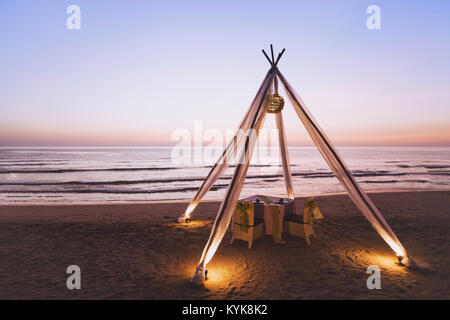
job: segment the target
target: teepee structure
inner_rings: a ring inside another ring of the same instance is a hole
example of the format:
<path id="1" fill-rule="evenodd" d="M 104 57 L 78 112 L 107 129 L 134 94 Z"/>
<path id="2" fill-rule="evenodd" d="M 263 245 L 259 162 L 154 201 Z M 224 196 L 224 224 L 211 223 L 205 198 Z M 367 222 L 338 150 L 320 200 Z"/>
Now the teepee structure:
<path id="1" fill-rule="evenodd" d="M 211 170 L 179 221 L 188 221 L 193 211 L 206 193 L 210 190 L 217 180 L 229 166 L 231 160 L 237 153 L 238 157 L 234 172 L 225 195 L 222 201 L 209 237 L 204 249 L 195 273 L 191 281 L 196 284 L 202 284 L 205 280 L 205 267 L 212 258 L 221 242 L 229 225 L 246 177 L 252 153 L 259 133 L 267 114 L 274 114 L 279 132 L 279 142 L 284 176 L 288 198 L 294 199 L 294 195 L 282 113 L 284 106 L 284 100 L 278 93 L 278 84 L 281 83 L 294 109 L 320 153 L 351 199 L 378 233 L 397 255 L 400 262 L 407 263 L 411 259 L 407 256 L 406 251 L 382 215 L 359 185 L 342 159 L 331 143 L 329 139 L 314 119 L 303 102 L 290 85 L 280 71 L 277 66 L 285 50 L 281 51 L 275 60 L 272 44 L 271 47 L 271 59 L 263 49 L 262 51 L 270 64 L 270 68 L 265 77 L 256 95 L 239 126 L 237 131 Z"/>

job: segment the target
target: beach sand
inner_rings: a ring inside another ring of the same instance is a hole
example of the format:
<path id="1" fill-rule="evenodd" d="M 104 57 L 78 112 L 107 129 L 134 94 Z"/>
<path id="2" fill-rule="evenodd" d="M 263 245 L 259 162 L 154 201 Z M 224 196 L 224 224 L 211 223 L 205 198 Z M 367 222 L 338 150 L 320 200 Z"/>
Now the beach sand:
<path id="1" fill-rule="evenodd" d="M 275 244 L 270 236 L 255 242 L 253 249 L 248 250 L 245 242 L 236 240 L 233 246 L 229 244 L 231 234 L 227 233 L 215 256 L 208 265 L 209 278 L 203 288 L 189 283 L 208 237 L 219 202 L 201 202 L 190 224 L 178 224 L 175 219 L 186 209 L 186 202 L 77 205 L 0 205 L 0 299 L 421 299 L 450 299 L 450 191 L 417 192 L 370 193 L 371 197 L 411 256 L 426 268 L 419 270 L 407 269 L 396 264 L 396 257 L 346 195 L 331 195 L 315 197 L 325 217 L 315 228 L 318 239 L 311 239 L 311 246 L 307 246 L 303 238 L 286 237 L 286 244 Z M 66 268 L 74 264 L 81 268 L 81 290 L 68 290 Z M 369 290 L 366 285 L 369 265 L 378 265 L 381 270 L 381 290 Z"/>

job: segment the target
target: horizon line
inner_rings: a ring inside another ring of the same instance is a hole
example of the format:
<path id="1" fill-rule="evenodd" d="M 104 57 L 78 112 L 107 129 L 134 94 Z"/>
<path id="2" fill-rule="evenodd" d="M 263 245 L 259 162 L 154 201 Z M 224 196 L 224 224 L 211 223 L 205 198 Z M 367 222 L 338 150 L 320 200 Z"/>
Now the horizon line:
<path id="1" fill-rule="evenodd" d="M 157 149 L 180 147 L 176 145 L 171 146 L 169 145 L 164 145 L 160 146 L 0 146 L 0 150 L 9 149 L 75 149 L 94 149 L 98 148 L 105 149 L 127 149 L 131 148 L 136 149 Z M 429 145 L 395 145 L 373 146 L 368 145 L 366 146 L 362 145 L 358 146 L 334 145 L 334 147 L 341 148 L 450 148 L 450 145 L 437 146 Z M 216 147 L 214 148 L 227 147 L 218 145 L 216 146 L 183 146 L 186 148 L 201 148 Z M 287 147 L 292 148 L 318 148 L 314 145 L 308 146 L 291 145 L 287 145 Z M 278 144 L 277 146 L 271 146 L 267 147 L 261 146 L 255 146 L 255 148 L 279 148 Z"/>

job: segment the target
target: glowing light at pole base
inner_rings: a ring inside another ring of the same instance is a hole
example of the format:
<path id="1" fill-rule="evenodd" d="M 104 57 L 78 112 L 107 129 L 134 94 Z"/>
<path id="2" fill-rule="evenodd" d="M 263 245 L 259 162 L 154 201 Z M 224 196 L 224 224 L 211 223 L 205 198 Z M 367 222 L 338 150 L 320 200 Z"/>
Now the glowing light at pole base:
<path id="1" fill-rule="evenodd" d="M 407 264 L 408 262 L 408 257 L 406 253 L 400 246 L 396 244 L 394 240 L 390 238 L 384 239 L 386 242 L 396 254 L 398 258 L 402 258 L 403 259 L 399 259 L 403 264 Z"/>
<path id="2" fill-rule="evenodd" d="M 394 238 L 386 232 L 378 227 L 378 225 L 373 225 L 374 227 L 382 238 L 395 253 L 400 263 L 401 264 L 408 265 L 410 261 L 409 262 L 410 259 L 405 250 L 401 244 L 398 240 Z"/>
<path id="3" fill-rule="evenodd" d="M 195 203 L 191 203 L 186 210 L 185 215 L 186 218 L 190 218 L 190 215 L 196 207 L 198 205 Z"/>
<path id="4" fill-rule="evenodd" d="M 191 214 L 194 210 L 198 204 L 199 203 L 190 203 L 187 209 L 186 210 L 184 215 L 177 220 L 180 222 L 185 222 L 190 219 L 190 216 Z"/>

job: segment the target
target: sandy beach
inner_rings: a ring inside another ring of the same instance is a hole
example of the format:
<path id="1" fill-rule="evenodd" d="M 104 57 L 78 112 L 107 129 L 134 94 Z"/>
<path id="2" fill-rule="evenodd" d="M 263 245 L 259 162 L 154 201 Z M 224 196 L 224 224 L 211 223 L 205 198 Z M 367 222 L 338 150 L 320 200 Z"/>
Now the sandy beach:
<path id="1" fill-rule="evenodd" d="M 193 286 L 189 282 L 209 234 L 219 201 L 201 202 L 190 224 L 178 224 L 175 219 L 186 209 L 186 202 L 65 205 L 0 205 L 0 299 L 450 299 L 450 218 L 450 191 L 415 192 L 370 193 L 371 197 L 410 254 L 418 263 L 427 266 L 422 270 L 411 270 L 397 265 L 392 251 L 376 233 L 345 194 L 315 197 L 326 219 L 315 226 L 318 239 L 313 239 L 310 248 L 302 238 L 286 237 L 286 244 L 275 244 L 270 236 L 255 242 L 253 249 L 248 250 L 246 242 L 238 241 L 231 245 L 229 232 L 208 267 L 209 277 L 204 288 Z M 66 286 L 66 267 L 74 264 L 81 267 L 81 290 L 68 290 Z M 371 264 L 381 267 L 381 290 L 370 290 L 366 287 L 367 269 Z"/>

